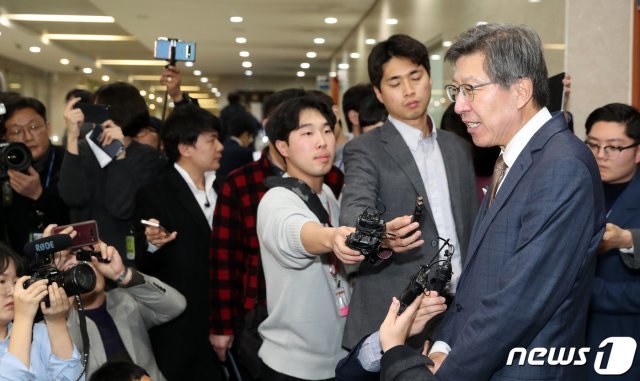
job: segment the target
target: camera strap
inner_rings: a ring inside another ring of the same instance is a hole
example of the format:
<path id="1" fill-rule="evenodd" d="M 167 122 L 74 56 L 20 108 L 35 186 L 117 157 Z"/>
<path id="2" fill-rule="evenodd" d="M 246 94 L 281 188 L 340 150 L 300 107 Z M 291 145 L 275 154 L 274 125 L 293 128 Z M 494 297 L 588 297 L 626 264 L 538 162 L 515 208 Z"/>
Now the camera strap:
<path id="1" fill-rule="evenodd" d="M 299 179 L 292 177 L 286 177 L 270 176 L 265 179 L 264 183 L 268 188 L 283 187 L 290 190 L 303 200 L 307 206 L 318 218 L 322 225 L 329 226 L 329 216 L 327 211 L 323 206 L 321 201 L 316 193 L 314 193 L 308 185 Z"/>
<path id="2" fill-rule="evenodd" d="M 86 322 L 86 315 L 82 303 L 81 299 L 80 294 L 76 294 L 75 297 L 78 308 L 78 316 L 83 348 L 82 356 L 82 360 L 83 370 L 77 380 L 79 380 L 86 371 L 87 369 L 90 350 L 90 340 L 89 340 Z"/>

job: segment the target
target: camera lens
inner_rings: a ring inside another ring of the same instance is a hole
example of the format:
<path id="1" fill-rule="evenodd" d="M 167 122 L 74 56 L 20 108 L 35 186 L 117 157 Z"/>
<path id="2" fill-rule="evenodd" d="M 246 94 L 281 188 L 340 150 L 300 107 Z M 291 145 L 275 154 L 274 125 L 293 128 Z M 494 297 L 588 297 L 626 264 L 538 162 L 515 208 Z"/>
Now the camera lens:
<path id="1" fill-rule="evenodd" d="M 30 150 L 22 143 L 17 142 L 13 142 L 8 144 L 5 148 L 0 159 L 1 162 L 5 164 L 8 169 L 12 169 L 20 171 L 23 171 L 27 169 L 31 163 L 32 159 Z"/>
<path id="2" fill-rule="evenodd" d="M 92 291 L 96 285 L 96 276 L 94 271 L 91 266 L 85 263 L 81 263 L 60 273 L 56 282 L 64 288 L 66 293 L 69 295 L 86 293 Z"/>

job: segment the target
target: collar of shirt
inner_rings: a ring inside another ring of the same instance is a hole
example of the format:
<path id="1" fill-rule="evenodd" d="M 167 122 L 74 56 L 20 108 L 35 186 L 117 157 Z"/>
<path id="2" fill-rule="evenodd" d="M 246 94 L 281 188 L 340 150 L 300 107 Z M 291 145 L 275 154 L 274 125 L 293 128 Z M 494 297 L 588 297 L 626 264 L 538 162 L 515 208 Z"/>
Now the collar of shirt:
<path id="1" fill-rule="evenodd" d="M 546 107 L 543 107 L 518 131 L 507 145 L 502 153 L 505 163 L 511 168 L 522 151 L 536 132 L 549 120 L 553 117 L 552 116 Z"/>
<path id="2" fill-rule="evenodd" d="M 418 129 L 396 119 L 389 115 L 388 119 L 396 128 L 409 148 L 414 152 L 418 150 L 418 145 L 421 139 L 430 139 L 437 140 L 437 130 L 436 125 L 432 117 L 429 114 L 428 116 L 431 121 L 433 127 L 430 135 L 426 137 L 422 137 L 422 131 L 418 130 Z"/>
<path id="3" fill-rule="evenodd" d="M 189 175 L 187 171 L 180 167 L 178 163 L 174 163 L 174 167 L 183 178 L 188 185 L 192 192 L 192 193 L 196 194 L 196 192 L 203 192 L 203 190 L 197 188 L 193 180 Z M 213 184 L 215 180 L 216 176 L 216 171 L 208 171 L 204 173 L 205 181 L 205 191 L 208 193 L 213 190 Z"/>

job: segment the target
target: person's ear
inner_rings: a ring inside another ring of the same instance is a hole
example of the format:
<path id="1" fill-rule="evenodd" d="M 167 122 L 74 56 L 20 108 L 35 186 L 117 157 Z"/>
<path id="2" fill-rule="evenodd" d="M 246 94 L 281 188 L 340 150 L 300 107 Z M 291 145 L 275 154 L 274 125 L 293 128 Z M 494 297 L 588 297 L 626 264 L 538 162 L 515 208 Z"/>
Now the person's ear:
<path id="1" fill-rule="evenodd" d="M 635 157 L 635 162 L 636 164 L 640 164 L 640 146 L 636 146 L 638 147 L 635 147 L 636 152 Z"/>
<path id="2" fill-rule="evenodd" d="M 522 108 L 531 101 L 533 92 L 533 84 L 530 78 L 520 78 L 514 85 L 514 90 L 516 94 L 516 104 L 519 110 Z"/>
<path id="3" fill-rule="evenodd" d="M 378 87 L 374 86 L 373 89 L 377 98 L 378 99 L 380 103 L 384 104 L 381 93 Z"/>
<path id="4" fill-rule="evenodd" d="M 276 140 L 275 145 L 276 148 L 282 157 L 287 158 L 285 157 L 289 157 L 288 152 L 289 147 L 287 143 L 288 142 L 286 142 L 282 140 Z"/>
<path id="5" fill-rule="evenodd" d="M 184 144 L 178 144 L 178 149 L 180 156 L 184 157 L 188 157 L 191 156 L 192 148 L 194 148 L 190 145 Z"/>

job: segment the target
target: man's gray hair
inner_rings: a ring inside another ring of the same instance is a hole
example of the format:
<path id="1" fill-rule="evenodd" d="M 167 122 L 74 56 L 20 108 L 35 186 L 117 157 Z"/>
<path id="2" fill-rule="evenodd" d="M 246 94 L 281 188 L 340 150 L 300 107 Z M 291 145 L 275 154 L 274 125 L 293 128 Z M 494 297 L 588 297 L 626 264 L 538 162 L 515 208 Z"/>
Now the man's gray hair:
<path id="1" fill-rule="evenodd" d="M 530 27 L 523 25 L 518 26 L 505 24 L 485 24 L 474 27 L 462 34 L 449 49 L 445 56 L 445 60 L 455 64 L 459 58 L 476 53 L 481 53 L 485 56 L 484 69 L 492 81 L 504 88 L 508 88 L 522 78 L 527 78 L 531 80 L 533 85 L 533 100 L 539 108 L 544 107 L 547 103 L 549 96 L 547 77 L 547 69 L 543 53 L 542 43 L 537 33 Z"/>

